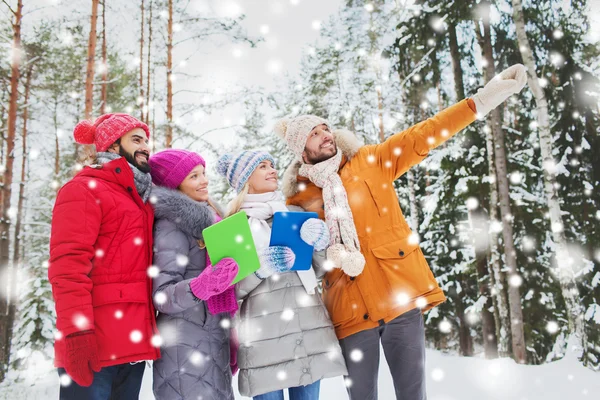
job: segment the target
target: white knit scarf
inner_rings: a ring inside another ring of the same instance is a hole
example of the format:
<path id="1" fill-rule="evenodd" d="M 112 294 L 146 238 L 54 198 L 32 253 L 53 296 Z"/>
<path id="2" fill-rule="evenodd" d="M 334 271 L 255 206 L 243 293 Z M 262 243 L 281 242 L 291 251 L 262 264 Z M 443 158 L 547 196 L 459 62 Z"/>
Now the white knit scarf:
<path id="1" fill-rule="evenodd" d="M 322 188 L 324 205 L 325 217 L 330 233 L 330 244 L 344 244 L 348 251 L 360 251 L 360 245 L 354 223 L 353 216 L 348 201 L 347 194 L 340 177 L 338 174 L 339 167 L 342 160 L 342 152 L 338 151 L 336 155 L 327 160 L 318 163 L 314 165 L 307 164 L 303 164 L 299 171 L 300 175 L 306 177 L 317 186 Z"/>
<path id="2" fill-rule="evenodd" d="M 247 194 L 244 201 L 239 209 L 245 211 L 248 216 L 252 234 L 257 251 L 269 246 L 271 235 L 271 228 L 267 222 L 273 215 L 276 212 L 280 211 L 285 212 L 289 211 L 286 206 L 281 192 L 270 192 L 259 194 Z M 308 294 L 314 294 L 317 283 L 315 272 L 312 267 L 308 270 L 304 271 L 295 271 L 299 277 Z"/>

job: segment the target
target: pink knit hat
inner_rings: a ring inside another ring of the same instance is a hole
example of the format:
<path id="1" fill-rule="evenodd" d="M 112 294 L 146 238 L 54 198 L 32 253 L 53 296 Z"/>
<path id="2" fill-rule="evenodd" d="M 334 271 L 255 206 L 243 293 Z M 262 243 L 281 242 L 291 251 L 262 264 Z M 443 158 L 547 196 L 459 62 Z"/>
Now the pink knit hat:
<path id="1" fill-rule="evenodd" d="M 191 171 L 198 165 L 206 166 L 205 160 L 198 154 L 192 151 L 177 149 L 166 149 L 155 154 L 150 157 L 149 162 L 151 169 L 151 176 L 155 185 L 176 189 Z"/>
<path id="2" fill-rule="evenodd" d="M 114 113 L 112 114 L 105 114 L 97 118 L 93 124 L 88 120 L 81 121 L 75 126 L 73 135 L 76 142 L 82 144 L 94 144 L 97 151 L 101 152 L 105 151 L 120 138 L 135 128 L 142 128 L 146 133 L 147 138 L 151 137 L 148 126 L 131 115 L 120 113 Z"/>

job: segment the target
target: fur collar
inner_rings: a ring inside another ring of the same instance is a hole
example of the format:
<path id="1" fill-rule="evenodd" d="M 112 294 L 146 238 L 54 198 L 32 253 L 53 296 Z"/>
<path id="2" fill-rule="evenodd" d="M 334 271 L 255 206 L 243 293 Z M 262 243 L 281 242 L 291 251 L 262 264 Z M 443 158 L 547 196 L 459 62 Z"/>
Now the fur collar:
<path id="1" fill-rule="evenodd" d="M 356 154 L 362 145 L 354 133 L 346 129 L 334 130 L 333 133 L 338 150 L 349 160 Z M 282 179 L 282 191 L 285 197 L 288 198 L 293 196 L 298 193 L 298 173 L 301 166 L 302 162 L 298 160 L 293 160 L 287 168 Z"/>
<path id="2" fill-rule="evenodd" d="M 153 186 L 150 201 L 153 206 L 156 219 L 164 219 L 168 220 L 177 226 L 177 228 L 197 239 L 202 239 L 202 231 L 209 226 L 214 224 L 216 215 L 214 209 L 205 202 L 198 202 L 193 200 L 179 191 L 157 186 Z M 212 205 L 216 203 L 211 199 Z"/>

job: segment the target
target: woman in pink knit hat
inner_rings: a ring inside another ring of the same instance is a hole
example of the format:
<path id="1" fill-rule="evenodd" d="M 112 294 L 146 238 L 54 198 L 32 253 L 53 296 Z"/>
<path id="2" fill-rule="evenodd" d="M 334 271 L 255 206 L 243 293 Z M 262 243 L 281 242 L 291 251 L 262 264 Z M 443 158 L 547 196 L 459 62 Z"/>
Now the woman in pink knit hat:
<path id="1" fill-rule="evenodd" d="M 154 362 L 153 389 L 156 399 L 196 399 L 200 396 L 206 400 L 234 399 L 231 381 L 232 375 L 237 370 L 235 340 L 230 329 L 230 319 L 238 309 L 234 289 L 230 285 L 238 271 L 238 266 L 232 258 L 225 258 L 212 266 L 203 242 L 202 231 L 221 219 L 221 213 L 209 197 L 205 160 L 196 153 L 184 150 L 168 149 L 153 155 L 149 161 L 154 186 L 151 199 L 155 212 L 154 241 L 154 263 L 156 270 L 153 280 L 153 298 L 155 307 L 159 312 L 157 319 L 158 327 L 161 337 L 161 358 Z"/>

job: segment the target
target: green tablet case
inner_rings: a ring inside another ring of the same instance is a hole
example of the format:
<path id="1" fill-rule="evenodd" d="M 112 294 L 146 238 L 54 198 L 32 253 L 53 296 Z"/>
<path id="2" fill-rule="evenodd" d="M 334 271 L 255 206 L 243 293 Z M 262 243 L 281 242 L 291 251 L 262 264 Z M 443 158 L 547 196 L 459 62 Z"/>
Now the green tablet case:
<path id="1" fill-rule="evenodd" d="M 252 236 L 248 220 L 247 215 L 243 210 L 203 230 L 203 234 L 204 240 L 208 254 L 213 265 L 222 259 L 227 257 L 232 258 L 236 261 L 239 267 L 239 271 L 232 283 L 233 285 L 260 268 L 260 264 L 258 256 Z"/>

